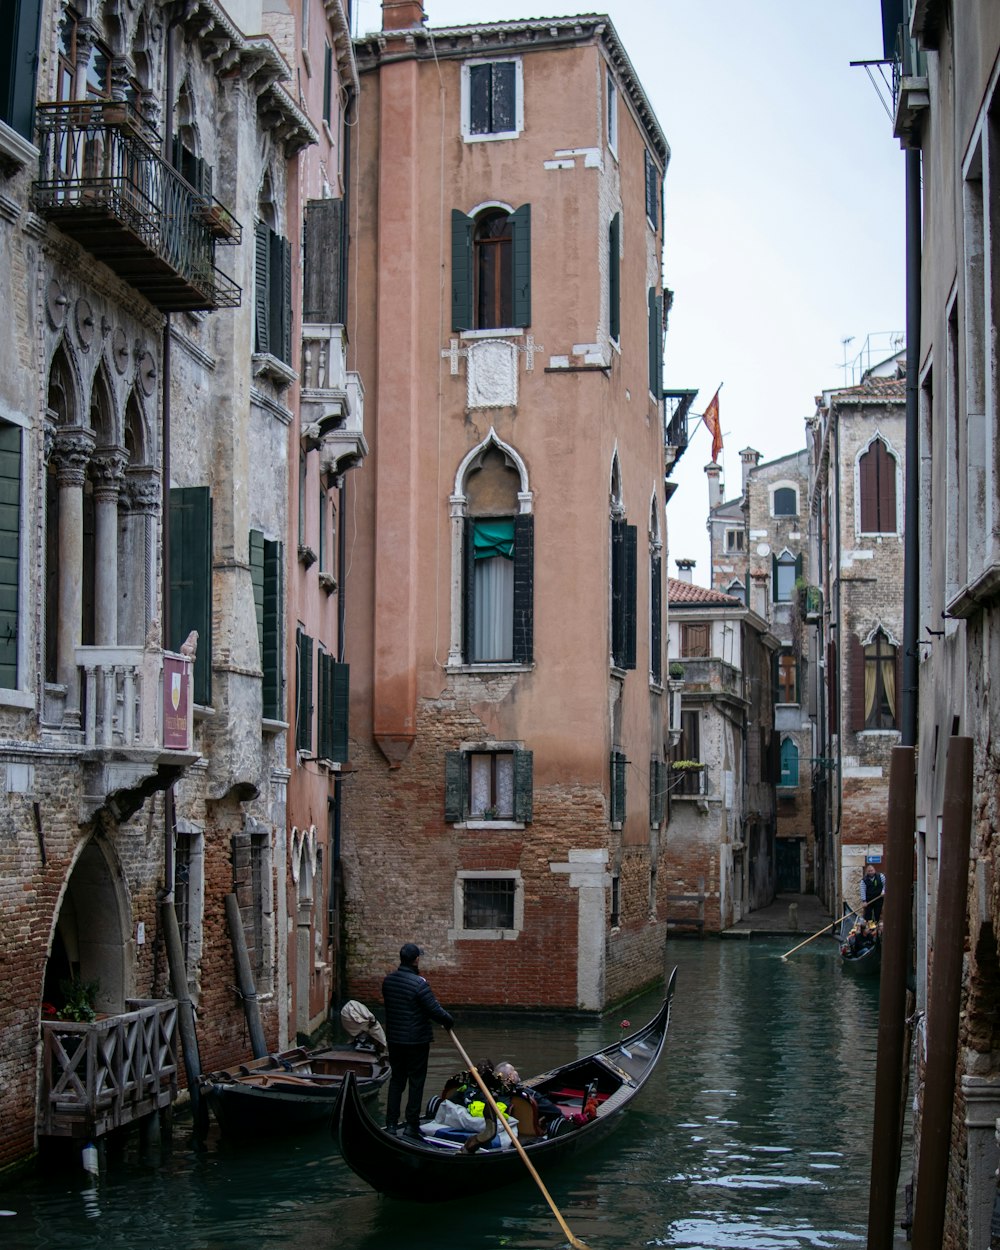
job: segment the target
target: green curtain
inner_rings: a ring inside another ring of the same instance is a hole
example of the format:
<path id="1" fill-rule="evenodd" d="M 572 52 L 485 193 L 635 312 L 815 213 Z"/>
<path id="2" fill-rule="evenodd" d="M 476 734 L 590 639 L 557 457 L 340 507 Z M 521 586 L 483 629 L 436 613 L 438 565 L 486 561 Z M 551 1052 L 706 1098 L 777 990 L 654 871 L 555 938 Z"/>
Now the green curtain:
<path id="1" fill-rule="evenodd" d="M 498 518 L 500 519 L 476 520 L 473 526 L 473 536 L 474 558 L 478 560 L 501 556 L 507 559 L 513 559 L 514 543 L 514 518 Z"/>

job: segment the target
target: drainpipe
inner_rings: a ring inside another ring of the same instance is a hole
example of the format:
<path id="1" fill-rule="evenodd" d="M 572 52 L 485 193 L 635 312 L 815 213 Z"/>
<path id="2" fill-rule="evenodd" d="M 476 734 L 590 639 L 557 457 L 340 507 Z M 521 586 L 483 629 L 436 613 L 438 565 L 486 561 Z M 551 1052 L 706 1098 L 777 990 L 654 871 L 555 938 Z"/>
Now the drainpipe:
<path id="1" fill-rule="evenodd" d="M 171 315 L 166 312 L 163 330 L 161 394 L 162 419 L 161 480 L 161 645 L 164 652 L 168 649 L 171 635 L 170 596 L 170 397 L 171 371 Z M 169 161 L 171 149 L 170 129 L 174 104 L 174 30 L 179 20 L 174 18 L 167 25 L 165 41 L 166 49 L 163 152 L 163 161 Z M 173 903 L 174 859 L 173 839 L 175 820 L 173 783 L 164 791 L 164 880 L 165 898 Z M 189 690 L 188 697 L 192 697 L 193 691 Z"/>
<path id="2" fill-rule="evenodd" d="M 921 154 L 919 149 L 906 149 L 905 158 L 906 243 L 906 401 L 905 434 L 906 457 L 904 491 L 904 600 L 901 717 L 901 746 L 917 746 L 918 697 L 918 659 L 920 554 L 919 549 L 919 462 L 918 375 L 920 352 L 921 296 L 921 195 L 920 184 Z"/>
<path id="3" fill-rule="evenodd" d="M 843 623 L 841 611 L 841 480 L 839 422 L 834 420 L 833 408 L 834 402 L 831 398 L 830 416 L 832 429 L 835 508 L 835 537 L 833 549 L 836 563 L 834 570 L 836 590 L 835 598 L 836 604 L 835 618 L 837 629 L 838 676 L 843 673 L 845 664 Z M 833 797 L 836 804 L 835 820 L 831 822 L 833 849 L 836 853 L 833 864 L 834 877 L 833 906 L 839 910 L 842 896 L 842 867 L 840 841 L 842 821 L 843 778 L 842 774 L 844 713 L 843 698 L 845 682 L 841 679 L 839 684 L 836 767 L 836 787 Z"/>

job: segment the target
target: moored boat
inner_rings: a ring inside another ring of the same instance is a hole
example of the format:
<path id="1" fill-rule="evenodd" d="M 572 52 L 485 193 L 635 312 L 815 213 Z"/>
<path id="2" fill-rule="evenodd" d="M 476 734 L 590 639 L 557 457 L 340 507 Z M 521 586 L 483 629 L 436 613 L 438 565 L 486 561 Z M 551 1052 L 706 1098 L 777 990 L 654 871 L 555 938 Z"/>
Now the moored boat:
<path id="1" fill-rule="evenodd" d="M 229 1068 L 204 1074 L 199 1078 L 202 1091 L 225 1134 L 252 1138 L 305 1130 L 328 1122 L 345 1078 L 349 1075 L 359 1098 L 366 1099 L 376 1095 L 391 1073 L 388 1062 L 371 1049 L 346 1045 L 310 1050 L 298 1047 Z"/>
<path id="2" fill-rule="evenodd" d="M 619 1125 L 627 1108 L 655 1070 L 666 1041 L 677 969 L 670 976 L 665 997 L 657 1015 L 637 1032 L 601 1050 L 524 1081 L 519 1086 L 528 1096 L 513 1096 L 509 1109 L 516 1122 L 519 1142 L 536 1169 L 543 1170 L 597 1144 Z M 459 1141 L 429 1134 L 419 1141 L 387 1132 L 366 1112 L 356 1079 L 347 1076 L 334 1111 L 333 1133 L 347 1166 L 379 1192 L 401 1199 L 425 1202 L 442 1201 L 498 1188 L 529 1176 L 523 1158 L 509 1142 L 465 1153 Z M 545 1131 L 532 1111 L 532 1092 L 559 1106 L 563 1118 Z"/>

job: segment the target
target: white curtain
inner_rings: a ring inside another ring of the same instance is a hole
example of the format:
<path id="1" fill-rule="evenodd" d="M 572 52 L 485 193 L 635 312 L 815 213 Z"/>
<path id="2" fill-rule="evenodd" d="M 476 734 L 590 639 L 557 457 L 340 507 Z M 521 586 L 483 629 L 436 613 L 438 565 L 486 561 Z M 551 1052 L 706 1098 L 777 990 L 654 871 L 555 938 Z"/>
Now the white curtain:
<path id="1" fill-rule="evenodd" d="M 511 660 L 513 656 L 513 602 L 514 568 L 513 561 L 501 556 L 479 559 L 475 561 L 475 593 L 474 660 L 481 661 Z"/>

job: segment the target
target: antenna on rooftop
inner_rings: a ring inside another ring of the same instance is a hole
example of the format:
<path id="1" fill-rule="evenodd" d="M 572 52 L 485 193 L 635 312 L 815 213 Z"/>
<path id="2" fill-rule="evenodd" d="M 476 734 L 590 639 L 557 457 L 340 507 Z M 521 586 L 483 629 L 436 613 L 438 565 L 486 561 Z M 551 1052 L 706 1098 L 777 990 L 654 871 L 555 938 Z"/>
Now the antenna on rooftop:
<path id="1" fill-rule="evenodd" d="M 843 354 L 843 361 L 842 368 L 844 372 L 844 384 L 848 385 L 848 368 L 847 349 L 850 343 L 854 342 L 854 336 L 846 336 L 841 339 Z"/>

